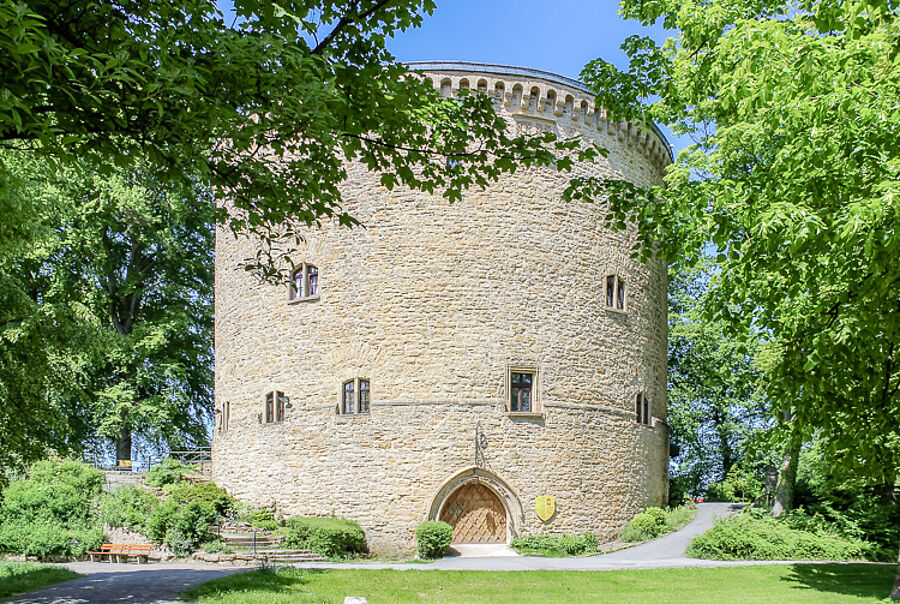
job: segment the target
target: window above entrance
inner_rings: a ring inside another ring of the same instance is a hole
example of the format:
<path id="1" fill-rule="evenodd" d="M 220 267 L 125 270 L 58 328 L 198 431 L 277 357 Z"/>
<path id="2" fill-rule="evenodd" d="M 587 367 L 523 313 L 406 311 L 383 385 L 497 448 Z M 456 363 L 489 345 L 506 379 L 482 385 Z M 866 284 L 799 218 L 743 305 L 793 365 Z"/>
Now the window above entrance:
<path id="1" fill-rule="evenodd" d="M 507 410 L 511 415 L 532 416 L 539 416 L 542 412 L 539 396 L 539 374 L 537 366 L 529 365 L 513 365 L 508 368 L 507 375 Z"/>

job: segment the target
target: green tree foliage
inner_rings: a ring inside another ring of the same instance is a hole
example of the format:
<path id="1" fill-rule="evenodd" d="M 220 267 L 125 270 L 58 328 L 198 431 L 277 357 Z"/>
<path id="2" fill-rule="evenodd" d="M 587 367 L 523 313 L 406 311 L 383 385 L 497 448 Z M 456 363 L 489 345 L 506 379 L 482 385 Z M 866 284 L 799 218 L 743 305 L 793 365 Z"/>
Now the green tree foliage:
<path id="1" fill-rule="evenodd" d="M 701 261 L 697 268 L 682 267 L 670 275 L 669 288 L 668 391 L 668 421 L 672 442 L 677 446 L 678 454 L 673 461 L 672 476 L 677 490 L 700 496 L 708 483 L 723 479 L 733 467 L 739 464 L 753 468 L 761 464 L 748 450 L 748 444 L 767 426 L 770 415 L 760 391 L 760 372 L 756 362 L 760 342 L 752 338 L 733 337 L 722 318 L 708 317 L 704 304 L 709 289 L 714 287 L 719 278 L 708 261 Z"/>
<path id="2" fill-rule="evenodd" d="M 210 414 L 212 402 L 212 279 L 213 201 L 201 187 L 190 181 L 165 183 L 146 161 L 104 176 L 79 164 L 54 168 L 42 159 L 8 152 L 3 157 L 16 163 L 13 172 L 20 188 L 27 190 L 34 233 L 26 242 L 0 257 L 0 282 L 5 283 L 4 296 L 20 302 L 1 311 L 7 318 L 5 331 L 0 332 L 0 353 L 6 352 L 11 362 L 6 371 L 0 370 L 0 386 L 16 410 L 11 436 L 43 429 L 45 445 L 64 450 L 77 449 L 88 437 L 97 436 L 118 441 L 118 459 L 131 459 L 131 435 L 134 431 L 153 444 L 178 447 L 207 440 L 203 419 Z M 22 451 L 13 441 L 10 451 Z"/>
<path id="3" fill-rule="evenodd" d="M 101 473 L 88 465 L 75 461 L 46 460 L 32 465 L 27 479 L 14 482 L 4 490 L 0 502 L 0 551 L 45 557 L 79 555 L 98 546 L 102 542 L 103 534 L 93 510 L 93 500 L 99 496 L 104 480 Z"/>
<path id="4" fill-rule="evenodd" d="M 582 74 L 600 95 L 599 101 L 623 119 L 658 120 L 694 137 L 696 143 L 682 152 L 666 178 L 667 189 L 625 191 L 612 202 L 619 211 L 636 215 L 644 242 L 651 241 L 674 257 L 690 261 L 710 240 L 716 247 L 720 282 L 710 293 L 711 306 L 737 333 L 766 333 L 770 357 L 764 382 L 766 399 L 778 402 L 788 440 L 797 443 L 799 431 L 822 434 L 835 472 L 864 476 L 874 483 L 894 484 L 900 468 L 900 370 L 896 355 L 900 337 L 900 242 L 898 193 L 900 182 L 900 4 L 897 0 L 622 0 L 621 14 L 648 24 L 661 24 L 676 33 L 660 46 L 646 38 L 631 37 L 623 46 L 632 61 L 624 73 L 597 59 Z M 645 108 L 640 103 L 654 94 L 660 97 Z M 900 599 L 900 571 L 893 597 Z"/>
<path id="5" fill-rule="evenodd" d="M 667 176 L 667 188 L 617 196 L 617 203 L 636 212 L 644 234 L 683 260 L 696 258 L 707 241 L 715 243 L 720 280 L 710 293 L 710 306 L 739 333 L 763 332 L 771 343 L 765 385 L 767 398 L 790 410 L 792 422 L 808 431 L 821 430 L 844 470 L 864 473 L 876 482 L 893 482 L 900 464 L 900 373 L 895 355 L 900 333 L 900 278 L 897 192 L 900 180 L 900 7 L 895 0 L 736 1 L 624 0 L 621 13 L 646 23 L 662 23 L 678 33 L 660 47 L 647 39 L 631 38 L 624 46 L 632 58 L 631 70 L 624 74 L 597 60 L 583 72 L 607 104 L 622 117 L 657 119 L 697 138 L 696 144 L 683 151 Z M 641 97 L 655 92 L 662 97 L 644 110 L 639 104 Z"/>
<path id="6" fill-rule="evenodd" d="M 421 190 L 442 190 L 449 199 L 458 199 L 462 187 L 485 184 L 522 163 L 553 164 L 553 136 L 510 138 L 485 95 L 443 100 L 429 85 L 407 74 L 385 48 L 385 38 L 418 24 L 436 8 L 433 0 L 303 0 L 273 4 L 244 0 L 234 2 L 235 20 L 221 14 L 213 0 L 191 0 L 175 4 L 154 0 L 147 2 L 4 0 L 0 6 L 0 72 L 13 75 L 5 85 L 10 93 L 0 97 L 0 142 L 95 162 L 106 167 L 146 154 L 172 178 L 191 173 L 229 195 L 234 205 L 222 213 L 234 229 L 270 236 L 288 222 L 316 223 L 320 218 L 336 216 L 346 225 L 355 222 L 341 210 L 339 184 L 346 177 L 344 160 L 360 160 L 389 187 L 400 184 Z"/>

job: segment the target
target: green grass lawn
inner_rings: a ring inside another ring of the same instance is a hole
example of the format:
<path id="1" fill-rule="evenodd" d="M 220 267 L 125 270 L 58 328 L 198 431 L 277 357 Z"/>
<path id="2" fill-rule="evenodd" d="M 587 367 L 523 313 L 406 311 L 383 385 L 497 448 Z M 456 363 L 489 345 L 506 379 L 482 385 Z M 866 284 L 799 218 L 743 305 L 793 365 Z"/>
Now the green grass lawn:
<path id="1" fill-rule="evenodd" d="M 695 604 L 718 603 L 796 603 L 871 602 L 887 601 L 896 568 L 890 565 L 848 564 L 805 565 L 799 564 L 705 569 L 675 569 L 596 572 L 540 571 L 492 572 L 478 571 L 322 570 L 283 569 L 242 573 L 213 581 L 186 592 L 183 596 L 204 603 L 343 603 L 345 596 L 365 596 L 370 604 L 421 602 L 449 603 L 610 602 L 615 604 L 638 603 L 688 603 Z"/>
<path id="2" fill-rule="evenodd" d="M 35 590 L 48 585 L 77 578 L 82 575 L 61 567 L 20 562 L 12 562 L 0 561 L 0 598 Z"/>

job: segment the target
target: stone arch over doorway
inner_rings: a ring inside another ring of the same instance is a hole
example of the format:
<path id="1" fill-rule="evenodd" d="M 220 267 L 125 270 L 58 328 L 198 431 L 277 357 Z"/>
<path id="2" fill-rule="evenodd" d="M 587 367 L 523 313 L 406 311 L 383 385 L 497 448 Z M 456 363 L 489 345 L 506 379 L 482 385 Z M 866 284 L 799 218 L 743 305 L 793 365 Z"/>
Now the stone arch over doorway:
<path id="1" fill-rule="evenodd" d="M 442 484 L 432 501 L 428 514 L 428 520 L 440 520 L 445 505 L 455 503 L 451 500 L 456 495 L 460 495 L 460 489 L 464 486 L 480 486 L 486 488 L 499 502 L 502 506 L 506 517 L 506 530 L 505 541 L 508 542 L 519 534 L 520 528 L 524 520 L 524 511 L 518 497 L 503 479 L 489 471 L 476 467 L 470 467 L 453 475 Z M 481 499 L 490 507 L 489 501 L 490 497 L 483 491 L 479 493 L 477 489 L 468 488 L 467 496 Z"/>

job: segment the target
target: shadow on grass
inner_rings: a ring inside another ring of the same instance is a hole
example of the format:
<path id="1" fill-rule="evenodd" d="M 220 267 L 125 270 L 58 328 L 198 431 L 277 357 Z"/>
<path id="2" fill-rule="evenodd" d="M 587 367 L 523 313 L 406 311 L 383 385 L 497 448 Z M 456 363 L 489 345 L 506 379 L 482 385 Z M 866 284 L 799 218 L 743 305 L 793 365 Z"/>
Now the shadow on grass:
<path id="1" fill-rule="evenodd" d="M 17 562 L 0 562 L 0 599 L 38 589 L 48 585 L 71 580 L 82 576 L 65 568 Z"/>
<path id="2" fill-rule="evenodd" d="M 897 566 L 885 564 L 844 563 L 846 564 L 799 564 L 791 566 L 791 573 L 782 579 L 817 591 L 880 600 L 890 595 Z"/>
<path id="3" fill-rule="evenodd" d="M 182 598 L 193 600 L 198 600 L 205 597 L 226 595 L 231 592 L 241 592 L 251 590 L 255 592 L 284 593 L 310 584 L 309 576 L 327 573 L 325 569 L 300 569 L 285 567 L 279 567 L 239 573 L 211 581 L 197 586 L 181 594 Z"/>

